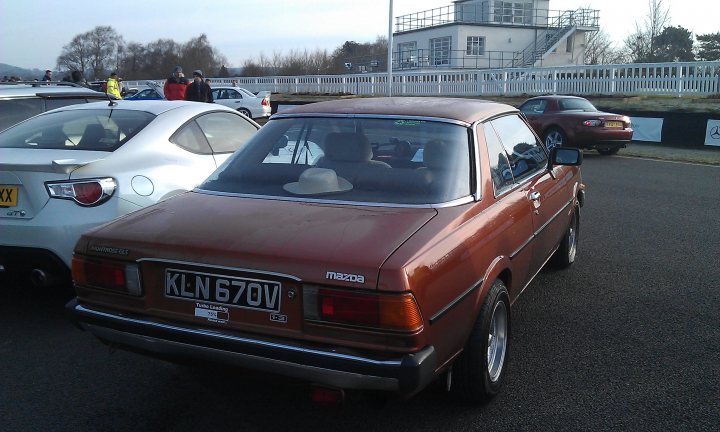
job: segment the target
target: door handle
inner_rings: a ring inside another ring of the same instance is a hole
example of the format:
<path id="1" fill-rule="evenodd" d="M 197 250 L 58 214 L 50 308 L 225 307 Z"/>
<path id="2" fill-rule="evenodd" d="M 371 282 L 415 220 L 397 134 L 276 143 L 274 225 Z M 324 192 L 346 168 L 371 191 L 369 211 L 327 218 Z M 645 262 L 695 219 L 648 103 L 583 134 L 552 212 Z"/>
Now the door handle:
<path id="1" fill-rule="evenodd" d="M 541 197 L 541 196 L 540 192 L 534 191 L 535 192 L 531 192 L 530 197 L 531 200 L 535 201 L 539 201 Z"/>

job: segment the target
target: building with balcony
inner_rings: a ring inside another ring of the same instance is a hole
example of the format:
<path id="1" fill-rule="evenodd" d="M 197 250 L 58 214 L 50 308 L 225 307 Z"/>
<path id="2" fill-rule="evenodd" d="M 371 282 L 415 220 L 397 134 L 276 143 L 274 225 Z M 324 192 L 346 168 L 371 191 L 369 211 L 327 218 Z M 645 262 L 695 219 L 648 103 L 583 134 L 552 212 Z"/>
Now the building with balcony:
<path id="1" fill-rule="evenodd" d="M 550 0 L 526 0 L 514 1 L 492 0 L 455 0 L 451 5 L 401 16 L 395 18 L 395 30 L 393 34 L 393 69 L 397 70 L 442 68 L 473 69 L 566 65 L 583 64 L 586 44 L 590 33 L 599 31 L 599 11 L 582 8 L 572 11 L 549 10 Z"/>

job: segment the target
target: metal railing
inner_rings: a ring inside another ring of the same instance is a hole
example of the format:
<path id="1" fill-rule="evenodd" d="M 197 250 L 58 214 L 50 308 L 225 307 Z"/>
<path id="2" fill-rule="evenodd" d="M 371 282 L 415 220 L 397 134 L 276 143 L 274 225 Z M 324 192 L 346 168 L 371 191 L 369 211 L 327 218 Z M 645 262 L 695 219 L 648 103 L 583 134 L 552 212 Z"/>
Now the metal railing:
<path id="1" fill-rule="evenodd" d="M 708 62 L 660 63 L 646 64 L 586 65 L 555 67 L 470 70 L 414 71 L 398 72 L 393 75 L 392 94 L 398 96 L 516 96 L 554 93 L 559 94 L 594 95 L 645 95 L 704 96 L 720 94 L 720 61 Z M 227 84 L 237 79 L 238 85 L 251 91 L 271 91 L 275 93 L 302 94 L 349 94 L 381 96 L 387 94 L 388 88 L 387 74 L 367 74 L 296 76 L 212 78 L 212 83 Z M 136 83 L 142 85 L 145 81 Z"/>
<path id="2" fill-rule="evenodd" d="M 580 27 L 599 28 L 599 11 L 591 9 L 580 9 L 576 11 L 569 11 L 542 9 L 528 9 L 508 7 L 504 8 L 494 8 L 495 2 L 484 2 L 479 5 L 450 5 L 396 17 L 395 22 L 395 32 L 400 33 L 448 24 L 486 24 L 518 26 L 550 27 L 560 19 L 573 13 L 574 24 Z"/>

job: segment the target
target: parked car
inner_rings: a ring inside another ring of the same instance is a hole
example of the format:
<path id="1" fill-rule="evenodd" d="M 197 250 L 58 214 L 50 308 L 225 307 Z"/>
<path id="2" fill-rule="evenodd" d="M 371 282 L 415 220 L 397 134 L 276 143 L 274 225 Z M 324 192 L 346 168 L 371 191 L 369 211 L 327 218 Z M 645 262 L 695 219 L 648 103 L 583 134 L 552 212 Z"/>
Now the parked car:
<path id="1" fill-rule="evenodd" d="M 3 130 L 21 121 L 46 111 L 65 106 L 102 100 L 108 100 L 108 96 L 104 93 L 96 92 L 84 87 L 68 83 L 43 83 L 34 82 L 30 83 L 0 83 L 0 130 Z"/>
<path id="2" fill-rule="evenodd" d="M 269 97 L 269 92 L 264 92 L 261 98 L 247 90 L 239 87 L 225 86 L 217 86 L 213 85 L 212 89 L 212 93 L 215 103 L 227 106 L 234 109 L 250 118 L 258 118 L 271 116 L 271 109 Z"/>
<path id="3" fill-rule="evenodd" d="M 152 88 L 146 88 L 136 92 L 136 93 L 130 96 L 124 98 L 124 100 L 162 100 L 165 98 L 154 89 Z"/>
<path id="4" fill-rule="evenodd" d="M 73 268 L 77 297 L 66 306 L 76 323 L 110 345 L 168 358 L 195 357 L 299 378 L 333 388 L 382 390 L 406 396 L 416 393 L 436 379 L 444 379 L 451 391 L 470 401 L 481 401 L 498 393 L 506 373 L 512 304 L 549 259 L 562 268 L 575 262 L 583 191 L 579 167 L 582 155 L 578 149 L 557 148 L 548 154 L 517 109 L 503 104 L 465 99 L 405 98 L 372 98 L 318 103 L 295 107 L 273 116 L 254 137 L 199 187 L 84 234 L 74 249 Z"/>
<path id="5" fill-rule="evenodd" d="M 16 274 L 30 274 L 35 284 L 44 285 L 58 279 L 70 281 L 72 251 L 82 232 L 120 216 L 191 189 L 200 183 L 256 132 L 259 127 L 255 122 L 225 107 L 215 105 L 165 101 L 105 102 L 68 106 L 31 118 L 0 133 L 0 197 L 0 268 Z"/>
<path id="6" fill-rule="evenodd" d="M 612 155 L 628 145 L 632 139 L 633 133 L 630 120 L 627 116 L 599 111 L 586 99 L 573 96 L 551 95 L 531 98 L 524 102 L 520 108 L 537 134 L 544 140 L 546 147 L 550 149 L 556 146 L 569 146 L 584 149 L 594 149 L 603 155 Z"/>

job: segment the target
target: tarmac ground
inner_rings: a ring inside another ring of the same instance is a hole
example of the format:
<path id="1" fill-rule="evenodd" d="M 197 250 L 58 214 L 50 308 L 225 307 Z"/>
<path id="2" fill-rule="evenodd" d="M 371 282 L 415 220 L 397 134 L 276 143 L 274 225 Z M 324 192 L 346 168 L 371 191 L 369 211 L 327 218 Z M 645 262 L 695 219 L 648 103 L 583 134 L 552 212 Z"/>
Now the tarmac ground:
<path id="1" fill-rule="evenodd" d="M 639 142 L 635 141 L 625 148 L 620 150 L 618 156 L 625 156 L 674 161 L 714 165 L 720 166 L 720 147 L 696 148 L 675 147 L 656 143 Z"/>

